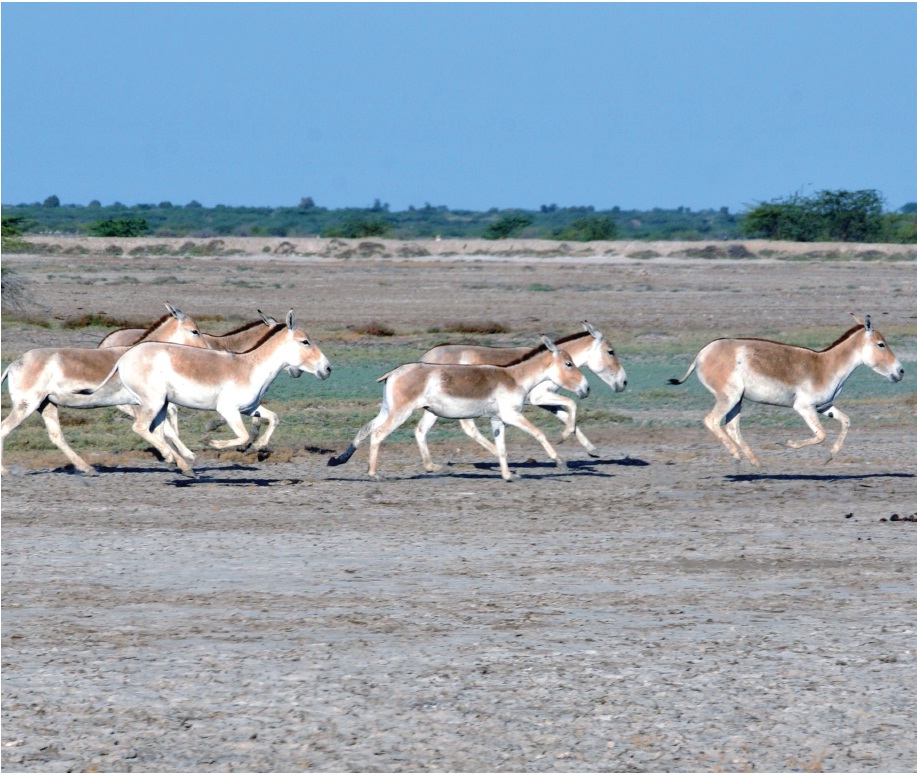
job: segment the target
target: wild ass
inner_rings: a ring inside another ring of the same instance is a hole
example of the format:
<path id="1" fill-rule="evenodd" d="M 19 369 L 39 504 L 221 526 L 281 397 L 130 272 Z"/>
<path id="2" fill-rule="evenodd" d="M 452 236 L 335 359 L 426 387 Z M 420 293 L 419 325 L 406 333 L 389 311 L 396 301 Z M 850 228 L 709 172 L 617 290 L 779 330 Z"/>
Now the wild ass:
<path id="1" fill-rule="evenodd" d="M 716 404 L 704 420 L 706 427 L 722 442 L 737 461 L 741 460 L 740 450 L 753 466 L 760 466 L 760 461 L 744 440 L 739 428 L 742 399 L 773 405 L 791 407 L 800 414 L 814 434 L 812 438 L 800 441 L 788 441 L 787 446 L 795 449 L 822 443 L 826 435 L 818 419 L 818 413 L 840 421 L 841 431 L 826 460 L 830 462 L 841 449 L 850 425 L 850 419 L 833 405 L 848 376 L 862 363 L 893 382 L 899 382 L 905 371 L 880 332 L 874 328 L 868 315 L 863 320 L 853 315 L 858 324 L 822 351 L 760 339 L 717 339 L 705 346 L 699 353 L 683 378 L 669 380 L 670 384 L 683 384 L 696 368 L 699 381 L 716 397 Z M 721 425 L 725 417 L 725 432 Z"/>
<path id="2" fill-rule="evenodd" d="M 369 476 L 375 477 L 380 443 L 391 433 L 403 424 L 415 410 L 423 409 L 424 413 L 414 432 L 426 470 L 432 472 L 442 469 L 433 463 L 426 442 L 426 433 L 438 417 L 460 419 L 484 417 L 490 418 L 495 441 L 495 453 L 499 459 L 502 478 L 508 481 L 513 478 L 507 464 L 504 433 L 506 425 L 513 425 L 527 432 L 539 441 L 551 459 L 558 465 L 563 462 L 543 433 L 522 415 L 521 411 L 527 395 L 539 384 L 550 382 L 585 397 L 589 391 L 588 382 L 566 351 L 559 349 L 546 337 L 541 337 L 547 349 L 531 351 L 517 362 L 504 366 L 413 363 L 402 365 L 378 379 L 385 384 L 381 410 L 378 416 L 360 429 L 351 445 L 342 455 L 330 458 L 328 464 L 334 466 L 347 462 L 364 439 L 370 435 Z"/>
<path id="3" fill-rule="evenodd" d="M 584 332 L 564 337 L 554 342 L 569 353 L 578 368 L 585 366 L 616 392 L 622 392 L 628 383 L 626 373 L 616 355 L 611 342 L 587 321 L 583 321 Z M 518 360 L 531 352 L 531 347 L 495 347 L 476 345 L 442 344 L 434 347 L 425 353 L 419 360 L 424 363 L 504 366 Z M 526 398 L 526 403 L 538 406 L 556 415 L 565 425 L 561 440 L 567 440 L 573 433 L 591 457 L 599 457 L 596 447 L 582 432 L 576 422 L 576 404 L 574 400 L 557 393 L 557 385 L 545 381 L 532 390 Z M 461 419 L 460 423 L 463 431 L 493 454 L 497 454 L 495 446 L 481 433 L 472 419 Z M 537 348 L 543 351 L 546 347 L 542 345 Z"/>
<path id="4" fill-rule="evenodd" d="M 241 419 L 242 414 L 250 415 L 258 410 L 262 398 L 282 369 L 298 378 L 304 370 L 324 379 L 330 375 L 331 366 L 317 345 L 313 344 L 304 330 L 296 327 L 292 309 L 284 323 L 272 327 L 255 346 L 243 353 L 232 353 L 213 350 L 197 351 L 175 345 L 144 343 L 130 349 L 118 360 L 107 379 L 113 381 L 116 375 L 138 405 L 133 430 L 166 456 L 174 450 L 152 432 L 162 423 L 170 404 L 196 409 L 205 409 L 218 411 L 236 434 L 236 438 L 209 442 L 213 448 L 221 449 L 246 445 L 251 437 Z M 195 456 L 177 437 L 172 437 L 177 464 L 185 475 L 195 476 L 189 461 Z"/>
<path id="5" fill-rule="evenodd" d="M 128 351 L 128 346 L 102 349 L 65 348 L 41 348 L 30 350 L 7 367 L 0 380 L 7 380 L 12 406 L 11 412 L 0 424 L 0 458 L 4 441 L 8 434 L 36 410 L 41 414 L 50 439 L 76 468 L 86 474 L 94 474 L 95 470 L 70 448 L 62 434 L 57 407 L 74 408 L 94 408 L 135 403 L 132 397 L 117 380 L 91 395 L 80 394 L 81 390 L 98 388 L 121 356 Z M 139 338 L 145 342 L 167 342 L 199 348 L 208 347 L 201 337 L 197 322 L 166 302 L 169 313 L 150 326 Z M 162 431 L 171 435 L 172 429 L 166 426 Z M 0 464 L 0 470 L 6 471 L 6 467 Z"/>
<path id="6" fill-rule="evenodd" d="M 203 339 L 211 349 L 230 352 L 243 352 L 248 350 L 260 341 L 266 332 L 264 327 L 272 328 L 278 324 L 276 320 L 258 309 L 259 320 L 249 322 L 224 334 L 217 335 L 201 332 Z M 277 426 L 279 419 L 277 414 L 261 405 L 251 415 L 253 432 L 257 437 L 252 445 L 252 449 L 261 449 L 267 445 Z M 138 329 L 121 329 L 111 333 L 100 342 L 98 347 L 103 348 L 114 346 L 112 342 L 120 342 L 132 335 Z M 168 422 L 175 436 L 178 431 L 178 414 L 174 405 L 170 403 L 168 411 Z M 224 422 L 218 417 L 214 424 L 209 425 L 207 430 L 213 430 Z M 260 432 L 262 421 L 266 427 Z M 132 410 L 127 413 L 134 417 Z"/>

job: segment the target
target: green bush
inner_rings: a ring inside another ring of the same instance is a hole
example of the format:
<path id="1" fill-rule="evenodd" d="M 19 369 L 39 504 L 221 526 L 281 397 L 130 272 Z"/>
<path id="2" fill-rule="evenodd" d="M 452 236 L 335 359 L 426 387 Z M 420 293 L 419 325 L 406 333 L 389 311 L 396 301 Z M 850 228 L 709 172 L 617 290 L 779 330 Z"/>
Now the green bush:
<path id="1" fill-rule="evenodd" d="M 534 221 L 526 215 L 522 214 L 510 214 L 502 217 L 489 225 L 484 229 L 483 238 L 492 240 L 505 239 L 515 235 Z"/>
<path id="2" fill-rule="evenodd" d="M 621 232 L 612 217 L 589 217 L 576 219 L 566 227 L 558 231 L 553 235 L 553 239 L 568 241 L 600 241 L 616 239 Z"/>
<path id="3" fill-rule="evenodd" d="M 93 236 L 108 237 L 135 237 L 142 236 L 150 231 L 147 221 L 143 218 L 135 218 L 128 217 L 124 218 L 98 220 L 88 226 L 86 231 Z"/>

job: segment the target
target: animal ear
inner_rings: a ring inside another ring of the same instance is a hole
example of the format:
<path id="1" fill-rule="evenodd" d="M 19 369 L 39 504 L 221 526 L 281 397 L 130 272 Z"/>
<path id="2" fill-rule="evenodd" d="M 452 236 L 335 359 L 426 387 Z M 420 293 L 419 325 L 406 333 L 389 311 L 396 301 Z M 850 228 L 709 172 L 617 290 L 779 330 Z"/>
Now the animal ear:
<path id="1" fill-rule="evenodd" d="M 849 313 L 854 317 L 855 321 L 860 325 L 861 325 L 865 326 L 866 324 L 863 319 L 862 319 L 854 313 Z"/>
<path id="2" fill-rule="evenodd" d="M 542 334 L 540 336 L 541 340 L 548 349 L 550 351 L 555 354 L 558 352 L 558 348 L 546 335 Z"/>
<path id="3" fill-rule="evenodd" d="M 603 337 L 602 333 L 596 330 L 589 322 L 584 320 L 582 323 L 585 330 L 592 336 L 597 340 L 601 340 Z"/>
<path id="4" fill-rule="evenodd" d="M 294 312 L 291 308 L 286 317 L 286 324 L 289 330 L 293 330 L 295 326 Z"/>
<path id="5" fill-rule="evenodd" d="M 186 316 L 182 311 L 174 307 L 169 303 L 165 301 L 165 305 L 169 313 L 174 317 L 180 322 L 184 320 Z"/>
<path id="6" fill-rule="evenodd" d="M 867 333 L 872 332 L 873 328 L 871 323 L 871 319 L 869 315 L 866 315 L 863 324 Z"/>
<path id="7" fill-rule="evenodd" d="M 265 314 L 259 309 L 257 311 L 263 322 L 267 326 L 273 327 L 273 326 L 277 325 L 277 321 L 271 316 Z"/>

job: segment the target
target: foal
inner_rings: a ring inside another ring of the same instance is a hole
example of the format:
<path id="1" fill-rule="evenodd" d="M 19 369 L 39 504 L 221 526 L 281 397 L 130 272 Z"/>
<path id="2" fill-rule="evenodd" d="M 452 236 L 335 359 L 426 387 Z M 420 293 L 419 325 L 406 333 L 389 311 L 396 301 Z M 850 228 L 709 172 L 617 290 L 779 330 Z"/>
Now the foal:
<path id="1" fill-rule="evenodd" d="M 424 413 L 414 433 L 427 471 L 440 470 L 433 464 L 425 439 L 426 433 L 438 417 L 457 419 L 487 417 L 491 421 L 502 477 L 509 482 L 513 477 L 507 465 L 504 433 L 506 424 L 525 430 L 540 442 L 550 458 L 560 465 L 562 461 L 543 433 L 522 415 L 522 408 L 530 391 L 538 385 L 550 381 L 583 397 L 589 393 L 588 382 L 566 351 L 558 349 L 547 337 L 541 336 L 547 350 L 535 350 L 514 364 L 505 366 L 410 363 L 399 367 L 377 380 L 385 383 L 382 407 L 378 416 L 360 429 L 351 445 L 342 455 L 330 458 L 328 464 L 334 466 L 347 462 L 364 439 L 370 435 L 369 476 L 375 478 L 379 446 L 386 437 L 405 422 L 416 409 L 423 409 Z"/>
<path id="2" fill-rule="evenodd" d="M 840 434 L 830 451 L 827 463 L 840 451 L 850 425 L 849 418 L 833 405 L 847 379 L 857 366 L 864 364 L 894 383 L 903 379 L 904 369 L 868 316 L 863 320 L 854 316 L 858 324 L 822 351 L 759 339 L 717 339 L 705 346 L 699 353 L 682 379 L 670 379 L 669 384 L 683 384 L 696 368 L 699 381 L 716 397 L 716 404 L 704 420 L 706 427 L 722 442 L 737 461 L 741 460 L 740 450 L 753 466 L 760 466 L 760 461 L 744 440 L 739 427 L 741 404 L 744 398 L 766 404 L 791 407 L 800 414 L 814 434 L 812 438 L 800 441 L 788 441 L 787 446 L 795 449 L 822 443 L 826 435 L 818 419 L 820 413 L 841 422 Z M 725 431 L 720 424 L 725 419 Z"/>

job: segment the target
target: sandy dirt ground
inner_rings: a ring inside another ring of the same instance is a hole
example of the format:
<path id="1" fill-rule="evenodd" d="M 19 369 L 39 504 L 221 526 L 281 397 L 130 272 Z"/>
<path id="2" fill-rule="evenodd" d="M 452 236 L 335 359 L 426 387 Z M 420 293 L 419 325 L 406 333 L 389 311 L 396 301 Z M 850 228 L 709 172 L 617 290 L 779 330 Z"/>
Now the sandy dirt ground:
<path id="1" fill-rule="evenodd" d="M 328 451 L 303 448 L 284 462 L 203 458 L 196 481 L 171 472 L 151 457 L 131 457 L 88 478 L 63 467 L 63 458 L 10 450 L 11 472 L 2 478 L 2 766 L 6 771 L 914 771 L 917 766 L 917 603 L 914 596 L 917 559 L 917 422 L 912 413 L 891 425 L 860 411 L 839 460 L 825 467 L 822 449 L 786 450 L 787 427 L 761 426 L 749 438 L 765 460 L 763 471 L 734 465 L 699 422 L 590 427 L 602 455 L 591 459 L 569 441 L 560 447 L 568 466 L 550 466 L 537 443 L 518 433 L 507 442 L 517 482 L 502 482 L 495 462 L 463 441 L 435 441 L 430 448 L 447 466 L 437 475 L 424 474 L 413 442 L 387 442 L 381 453 L 382 482 L 367 480 L 365 449 L 345 467 L 327 468 Z M 913 394 L 917 275 L 913 262 L 597 257 L 336 258 L 263 253 L 260 242 L 246 256 L 12 255 L 2 263 L 29 281 L 32 307 L 61 320 L 88 312 L 155 318 L 165 298 L 194 315 L 249 320 L 256 307 L 280 316 L 291 306 L 331 343 L 349 336 L 347 326 L 382 320 L 406 342 L 444 320 L 498 320 L 510 327 L 509 341 L 541 330 L 566 334 L 586 317 L 620 343 L 619 354 L 714 336 L 819 332 L 826 344 L 850 325 L 849 311 L 872 312 L 878 325 L 908 334 L 898 353 L 907 370 L 902 397 Z M 3 361 L 38 345 L 94 346 L 98 332 L 7 324 L 3 328 Z"/>

